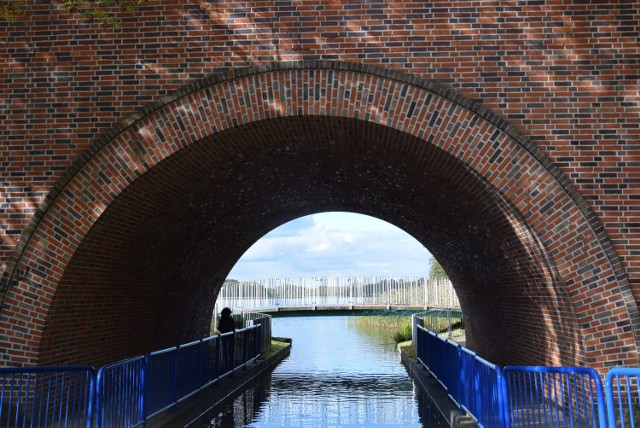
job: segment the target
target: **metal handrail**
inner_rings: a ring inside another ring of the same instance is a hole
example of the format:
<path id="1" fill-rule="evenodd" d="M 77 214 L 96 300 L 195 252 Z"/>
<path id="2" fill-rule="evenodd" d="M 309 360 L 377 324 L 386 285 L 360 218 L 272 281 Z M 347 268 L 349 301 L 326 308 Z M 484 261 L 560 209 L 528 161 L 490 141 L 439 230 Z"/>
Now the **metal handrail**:
<path id="1" fill-rule="evenodd" d="M 17 367 L 0 368 L 0 426 L 83 426 L 90 428 L 93 424 L 96 383 L 96 372 L 92 366 L 63 366 Z"/>
<path id="2" fill-rule="evenodd" d="M 608 424 L 611 428 L 622 426 L 633 428 L 640 427 L 640 393 L 639 389 L 640 381 L 640 367 L 630 368 L 617 367 L 610 370 L 605 379 L 605 392 Z"/>
<path id="3" fill-rule="evenodd" d="M 91 366 L 0 368 L 1 389 L 0 394 L 0 426 L 81 426 L 92 427 L 95 419 L 96 426 L 142 426 L 148 418 L 176 405 L 178 401 L 242 367 L 259 356 L 262 325 L 255 325 L 237 331 L 214 336 L 103 366 L 98 373 Z M 582 367 L 509 366 L 503 370 L 453 341 L 441 337 L 416 323 L 414 327 L 418 361 L 429 370 L 444 387 L 453 401 L 484 427 L 510 427 L 512 423 L 552 426 L 597 426 L 601 427 L 638 426 L 640 368 L 613 368 L 607 375 L 604 389 L 596 370 Z M 241 337 L 238 343 L 244 344 L 241 356 L 226 373 L 220 373 L 221 339 Z M 150 406 L 149 393 L 154 390 L 151 379 L 164 378 L 167 373 L 174 387 L 170 389 L 171 401 L 159 410 Z M 195 349 L 185 364 L 197 377 L 179 398 L 177 391 L 179 349 Z M 167 372 L 158 376 L 152 376 L 154 359 L 168 358 Z M 522 408 L 529 410 L 538 411 L 523 421 L 517 411 Z"/>
<path id="4" fill-rule="evenodd" d="M 481 427 L 504 427 L 502 384 L 502 372 L 500 367 L 485 360 L 455 342 L 442 337 L 424 327 L 417 325 L 418 360 L 426 367 L 433 376 L 443 387 L 454 402 L 477 421 Z"/>
<path id="5" fill-rule="evenodd" d="M 177 347 L 173 347 L 151 352 L 145 356 L 147 372 L 149 378 L 146 383 L 147 407 L 147 412 L 146 417 L 149 418 L 175 406 L 177 399 L 177 384 L 176 380 L 177 352 Z"/>
<path id="6" fill-rule="evenodd" d="M 481 391 L 476 397 L 481 399 L 475 401 L 475 408 L 470 413 L 476 417 L 478 421 L 482 421 L 481 426 L 488 427 L 499 427 L 508 426 L 508 422 L 505 421 L 504 410 L 503 381 L 503 372 L 499 366 L 484 359 L 477 355 L 474 357 L 475 368 L 479 381 L 476 383 Z"/>
<path id="7" fill-rule="evenodd" d="M 255 360 L 262 350 L 263 325 L 256 324 L 235 331 L 152 352 L 144 356 L 138 356 L 103 366 L 97 373 L 91 366 L 9 368 L 0 368 L 0 378 L 2 382 L 0 393 L 0 426 L 84 426 L 91 428 L 94 422 L 98 428 L 114 426 L 140 426 L 145 424 L 147 419 L 177 405 L 181 401 L 201 390 L 212 383 Z M 231 359 L 224 368 L 224 340 L 230 341 Z M 270 329 L 267 329 L 268 338 L 270 344 Z"/>
<path id="8" fill-rule="evenodd" d="M 640 368 L 613 368 L 606 377 L 607 390 L 603 390 L 601 378 L 594 369 L 582 367 L 509 366 L 504 369 L 482 358 L 475 353 L 450 340 L 446 341 L 417 322 L 418 318 L 414 317 L 415 342 L 418 360 L 443 386 L 452 400 L 464 411 L 474 418 L 480 426 L 510 427 L 513 423 L 519 426 L 598 426 L 615 428 L 621 426 L 640 427 Z M 442 342 L 449 346 L 447 354 L 441 352 Z M 617 396 L 612 387 L 617 383 Z"/>
<path id="9" fill-rule="evenodd" d="M 541 423 L 550 425 L 563 424 L 563 426 L 593 426 L 606 427 L 606 413 L 602 382 L 598 374 L 594 369 L 585 367 L 509 366 L 504 369 L 505 380 L 504 385 L 504 393 L 509 399 L 505 407 L 513 416 L 514 422 L 525 423 L 531 423 L 532 418 Z M 527 409 L 526 413 L 520 410 Z"/>
<path id="10" fill-rule="evenodd" d="M 176 375 L 177 395 L 177 403 L 185 399 L 200 391 L 202 381 L 201 376 L 201 340 L 191 342 L 177 346 L 177 363 L 175 377 Z"/>
<path id="11" fill-rule="evenodd" d="M 502 372 L 500 367 L 481 358 L 456 342 L 445 338 L 421 326 L 416 326 L 418 349 L 418 359 L 444 388 L 451 399 L 463 410 L 475 419 L 480 426 L 504 426 L 502 385 Z"/>
<path id="12" fill-rule="evenodd" d="M 96 423 L 98 428 L 117 426 L 125 426 L 132 427 L 144 425 L 146 418 L 145 368 L 146 364 L 145 356 L 138 356 L 104 366 L 98 371 L 96 383 Z"/>
<path id="13" fill-rule="evenodd" d="M 219 335 L 214 335 L 202 340 L 201 347 L 201 362 L 202 360 L 201 371 L 202 383 L 201 387 L 204 388 L 215 382 L 220 378 L 219 368 L 220 339 Z"/>

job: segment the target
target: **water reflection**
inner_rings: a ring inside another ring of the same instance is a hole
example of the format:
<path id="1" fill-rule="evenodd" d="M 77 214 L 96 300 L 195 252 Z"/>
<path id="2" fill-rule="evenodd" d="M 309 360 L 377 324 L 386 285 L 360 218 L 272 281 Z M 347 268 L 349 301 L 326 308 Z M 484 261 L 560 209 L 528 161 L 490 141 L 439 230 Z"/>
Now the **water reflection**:
<path id="1" fill-rule="evenodd" d="M 314 318 L 290 318 L 274 319 L 273 334 L 293 338 L 292 354 L 271 373 L 264 376 L 227 406 L 204 419 L 201 427 L 366 427 L 378 426 L 393 427 L 438 427 L 445 426 L 432 413 L 427 399 L 419 387 L 415 386 L 398 359 L 393 341 L 384 334 L 361 331 L 344 317 L 318 317 Z"/>

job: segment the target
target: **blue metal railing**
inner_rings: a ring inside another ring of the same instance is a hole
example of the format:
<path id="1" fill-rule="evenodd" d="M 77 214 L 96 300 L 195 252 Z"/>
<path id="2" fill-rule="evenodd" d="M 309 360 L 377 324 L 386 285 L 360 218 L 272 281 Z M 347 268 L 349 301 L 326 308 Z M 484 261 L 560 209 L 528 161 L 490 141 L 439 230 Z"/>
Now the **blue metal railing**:
<path id="1" fill-rule="evenodd" d="M 468 354 L 474 358 L 468 357 L 467 363 L 469 369 L 464 372 L 467 377 L 463 379 L 460 387 L 463 392 L 461 395 L 461 407 L 477 420 L 479 425 L 483 427 L 501 427 L 506 426 L 504 411 L 504 398 L 502 392 L 502 371 L 499 366 L 489 362 L 473 353 Z M 464 352 L 469 352 L 466 348 Z"/>
<path id="2" fill-rule="evenodd" d="M 220 335 L 220 345 L 219 364 L 220 372 L 219 376 L 223 377 L 233 372 L 235 368 L 236 346 L 236 336 L 237 333 L 228 332 Z"/>
<path id="3" fill-rule="evenodd" d="M 454 341 L 448 340 L 446 349 L 447 351 L 446 357 L 447 361 L 447 378 L 448 386 L 447 391 L 449 396 L 458 406 L 461 400 L 460 397 L 463 390 L 463 385 L 462 380 L 460 377 L 462 360 L 460 359 L 461 346 Z"/>
<path id="4" fill-rule="evenodd" d="M 144 426 L 148 418 L 177 405 L 179 401 L 198 392 L 204 387 L 242 367 L 258 356 L 263 346 L 261 324 L 224 335 L 219 335 L 115 363 L 101 368 L 97 375 L 91 366 L 71 367 L 0 368 L 0 426 L 14 427 L 39 426 L 92 427 L 127 427 Z M 574 427 L 640 427 L 640 368 L 614 368 L 606 377 L 606 403 L 601 380 L 595 370 L 586 368 L 542 367 L 507 367 L 503 370 L 453 341 L 447 340 L 416 324 L 414 328 L 418 359 L 444 387 L 452 400 L 476 420 L 481 427 L 541 426 Z"/>
<path id="5" fill-rule="evenodd" d="M 624 368 L 620 367 L 611 369 L 607 375 L 605 381 L 605 392 L 607 403 L 607 420 L 610 427 L 628 427 L 633 428 L 640 427 L 640 394 L 639 390 L 640 378 L 640 368 Z"/>
<path id="6" fill-rule="evenodd" d="M 445 389 L 452 400 L 462 409 L 470 415 L 483 427 L 504 427 L 504 422 L 502 390 L 502 372 L 499 367 L 484 360 L 475 354 L 451 340 L 447 340 L 420 326 L 417 326 L 418 359 L 423 364 Z"/>
<path id="7" fill-rule="evenodd" d="M 177 347 L 170 348 L 149 353 L 146 357 L 147 379 L 146 385 L 147 405 L 147 410 L 146 414 L 147 418 L 151 417 L 168 409 L 175 406 L 178 400 L 176 372 L 177 362 Z"/>
<path id="8" fill-rule="evenodd" d="M 534 426 L 573 427 L 607 427 L 607 419 L 610 427 L 640 427 L 640 369 L 612 369 L 607 378 L 606 404 L 601 379 L 595 370 L 587 368 L 545 367 L 507 367 L 503 370 L 453 341 L 444 339 L 415 323 L 414 328 L 417 335 L 415 340 L 418 359 L 443 386 L 452 400 L 464 411 L 474 418 L 480 427 L 530 427 Z"/>
<path id="9" fill-rule="evenodd" d="M 437 335 L 435 337 L 435 371 L 436 377 L 448 390 L 450 383 L 448 377 L 447 365 L 448 361 L 447 356 L 447 340 L 441 336 Z"/>
<path id="10" fill-rule="evenodd" d="M 418 336 L 418 359 L 429 371 L 436 379 L 439 379 L 438 373 L 439 369 L 437 354 L 437 335 L 421 326 L 417 326 Z"/>
<path id="11" fill-rule="evenodd" d="M 182 345 L 177 348 L 177 364 L 176 369 L 177 391 L 177 401 L 179 402 L 200 391 L 202 383 L 201 374 L 201 368 L 202 364 L 200 355 L 201 341 L 197 341 Z"/>
<path id="12" fill-rule="evenodd" d="M 233 366 L 233 370 L 241 368 L 246 360 L 247 356 L 247 351 L 246 347 L 247 343 L 247 337 L 248 337 L 246 328 L 241 330 L 236 330 L 234 337 L 234 347 Z"/>
<path id="13" fill-rule="evenodd" d="M 145 370 L 146 362 L 144 356 L 138 356 L 102 367 L 99 371 L 97 377 L 96 398 L 96 423 L 98 428 L 107 427 L 134 427 L 143 425 L 146 419 L 145 398 Z"/>
<path id="14" fill-rule="evenodd" d="M 147 419 L 171 408 L 176 409 L 179 402 L 195 394 L 208 385 L 242 367 L 259 356 L 260 350 L 260 325 L 255 326 L 192 342 L 175 347 L 149 353 L 144 357 L 138 357 L 108 366 L 109 370 L 119 369 L 131 374 L 135 371 L 126 369 L 134 361 L 142 361 L 142 369 L 138 373 L 140 377 L 138 385 L 143 385 L 143 392 L 139 391 L 140 405 L 137 405 L 132 395 L 126 394 L 119 396 L 119 409 L 111 408 L 107 409 L 101 408 L 99 420 L 107 420 L 111 423 L 97 426 L 136 426 L 143 423 Z M 115 423 L 127 419 L 131 425 Z M 132 414 L 141 416 L 136 421 Z M 98 394 L 101 399 L 105 394 Z"/>
<path id="15" fill-rule="evenodd" d="M 258 357 L 262 349 L 262 325 L 255 325 L 222 336 L 218 335 L 171 348 L 128 359 L 102 367 L 97 374 L 91 366 L 62 367 L 0 368 L 0 427 L 37 427 L 41 426 L 80 427 L 129 427 L 144 426 L 147 419 L 171 408 L 175 409 L 178 403 L 223 377 L 241 368 Z"/>
<path id="16" fill-rule="evenodd" d="M 257 325 L 252 327 L 210 337 L 175 347 L 153 352 L 146 356 L 146 363 L 148 376 L 147 385 L 147 418 L 154 416 L 170 408 L 175 408 L 179 402 L 197 393 L 202 389 L 245 365 L 259 356 L 260 352 L 260 338 L 261 326 Z"/>
<path id="17" fill-rule="evenodd" d="M 220 352 L 220 338 L 216 335 L 202 340 L 201 347 L 201 362 L 202 360 L 201 372 L 202 386 L 203 388 L 218 380 L 220 371 L 220 360 L 218 356 Z"/>
<path id="18" fill-rule="evenodd" d="M 92 422 L 96 375 L 94 369 L 89 366 L 76 366 L 72 367 L 41 367 L 19 368 L 0 368 L 0 426 L 7 427 L 26 427 L 53 426 L 76 427 L 92 427 Z"/>
<path id="19" fill-rule="evenodd" d="M 259 344 L 260 348 L 260 351 L 264 350 L 271 345 L 271 340 L 272 336 L 271 331 L 271 316 L 265 314 L 253 312 L 244 312 L 242 315 L 245 324 L 244 327 L 248 327 L 253 326 L 260 325 L 261 331 L 260 335 L 261 341 Z"/>
<path id="20" fill-rule="evenodd" d="M 214 336 L 175 347 L 150 353 L 146 357 L 146 361 L 148 377 L 146 394 L 147 398 L 147 418 L 154 416 L 170 408 L 175 408 L 179 402 L 197 393 L 205 387 L 242 367 L 259 356 L 261 349 L 255 345 L 260 343 L 261 326 L 257 325 L 252 327 Z"/>
<path id="21" fill-rule="evenodd" d="M 532 367 L 505 367 L 504 372 L 505 380 L 504 385 L 505 393 L 508 398 L 507 408 L 515 425 L 526 426 L 530 424 L 543 424 L 547 426 L 580 427 L 606 427 L 606 420 L 605 403 L 601 380 L 595 369 L 580 367 L 575 368 L 561 367 L 548 367 L 534 366 Z"/>

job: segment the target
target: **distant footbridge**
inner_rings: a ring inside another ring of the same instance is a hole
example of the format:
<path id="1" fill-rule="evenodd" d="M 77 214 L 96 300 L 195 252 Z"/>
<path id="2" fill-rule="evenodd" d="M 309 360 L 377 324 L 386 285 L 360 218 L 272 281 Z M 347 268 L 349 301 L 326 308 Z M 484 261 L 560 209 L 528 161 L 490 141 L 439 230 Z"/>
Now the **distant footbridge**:
<path id="1" fill-rule="evenodd" d="M 422 277 L 369 277 L 351 276 L 343 277 L 271 278 L 252 281 L 226 281 L 220 292 L 215 305 L 215 315 L 224 307 L 230 307 L 236 312 L 258 312 L 267 313 L 275 317 L 315 315 L 330 315 L 337 311 L 342 315 L 379 315 L 384 312 L 392 311 L 395 315 L 409 314 L 428 309 L 439 310 L 460 310 L 460 303 L 449 279 L 430 279 Z"/>

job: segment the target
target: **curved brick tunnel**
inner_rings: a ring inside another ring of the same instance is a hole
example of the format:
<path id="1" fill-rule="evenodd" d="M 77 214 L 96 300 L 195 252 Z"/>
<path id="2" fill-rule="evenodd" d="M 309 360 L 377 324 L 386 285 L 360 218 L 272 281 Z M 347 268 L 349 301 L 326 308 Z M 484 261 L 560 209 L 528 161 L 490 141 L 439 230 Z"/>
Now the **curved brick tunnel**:
<path id="1" fill-rule="evenodd" d="M 15 23 L 0 23 L 0 273 L 0 364 L 101 363 L 199 336 L 207 329 L 210 307 L 223 277 L 246 248 L 267 231 L 297 216 L 324 210 L 342 209 L 373 215 L 405 229 L 434 253 L 451 274 L 469 320 L 470 345 L 484 357 L 499 363 L 545 363 L 594 366 L 637 365 L 640 290 L 639 155 L 640 128 L 638 75 L 640 15 L 634 1 L 572 2 L 336 2 L 181 2 L 149 0 L 137 12 L 120 14 L 123 28 L 118 31 L 70 16 L 53 3 L 37 2 Z"/>
<path id="2" fill-rule="evenodd" d="M 406 230 L 435 253 L 451 273 L 469 320 L 470 338 L 476 336 L 496 346 L 502 342 L 514 352 L 509 361 L 545 361 L 548 354 L 565 361 L 579 360 L 583 349 L 576 349 L 576 317 L 564 289 L 554 290 L 555 279 L 544 250 L 522 243 L 512 223 L 520 215 L 475 173 L 438 148 L 400 132 L 354 119 L 305 116 L 266 120 L 228 130 L 183 149 L 134 182 L 108 207 L 74 254 L 57 289 L 45 330 L 41 359 L 46 363 L 59 361 L 63 349 L 65 361 L 109 361 L 121 356 L 131 337 L 141 338 L 139 351 L 168 346 L 206 335 L 217 290 L 233 265 L 249 246 L 271 229 L 291 219 L 311 213 L 336 210 L 357 212 L 382 218 Z M 524 314 L 532 321 L 526 327 L 534 340 L 510 333 L 504 326 L 515 326 Z M 553 335 L 560 339 L 546 342 Z"/>
<path id="3" fill-rule="evenodd" d="M 607 364 L 588 346 L 599 341 L 590 330 L 609 332 L 630 361 L 636 358 L 630 320 L 606 320 L 584 307 L 587 301 L 601 313 L 626 306 L 619 284 L 610 282 L 615 260 L 607 256 L 606 244 L 595 232 L 596 225 L 563 184 L 563 175 L 520 135 L 504 127 L 495 115 L 446 90 L 406 76 L 330 63 L 265 67 L 217 77 L 196 84 L 122 123 L 97 144 L 66 176 L 41 208 L 19 260 L 23 270 L 36 273 L 29 281 L 17 282 L 8 291 L 4 305 L 6 317 L 15 316 L 26 301 L 35 307 L 29 314 L 33 327 L 11 330 L 31 339 L 17 349 L 44 364 L 101 363 L 204 336 L 207 330 L 216 293 L 229 270 L 246 249 L 268 231 L 300 215 L 331 210 L 351 211 L 375 216 L 403 228 L 430 249 L 450 273 L 469 323 L 469 345 L 486 358 L 505 364 Z M 596 284 L 617 294 L 593 303 L 589 291 Z M 52 302 L 38 307 L 33 294 L 40 294 L 39 302 Z"/>

